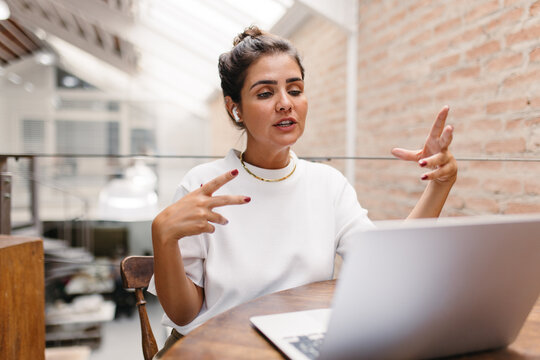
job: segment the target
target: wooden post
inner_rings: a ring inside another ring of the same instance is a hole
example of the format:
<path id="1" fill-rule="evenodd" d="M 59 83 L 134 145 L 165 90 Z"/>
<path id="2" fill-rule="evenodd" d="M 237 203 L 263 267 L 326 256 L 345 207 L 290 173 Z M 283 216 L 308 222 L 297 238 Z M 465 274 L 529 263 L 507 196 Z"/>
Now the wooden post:
<path id="1" fill-rule="evenodd" d="M 0 234 L 10 235 L 11 231 L 11 184 L 12 178 L 11 174 L 7 170 L 7 162 L 8 158 L 5 156 L 0 156 Z"/>
<path id="2" fill-rule="evenodd" d="M 0 235 L 0 359 L 21 359 L 44 360 L 45 345 L 44 274 L 44 259 L 43 244 L 41 239 Z"/>

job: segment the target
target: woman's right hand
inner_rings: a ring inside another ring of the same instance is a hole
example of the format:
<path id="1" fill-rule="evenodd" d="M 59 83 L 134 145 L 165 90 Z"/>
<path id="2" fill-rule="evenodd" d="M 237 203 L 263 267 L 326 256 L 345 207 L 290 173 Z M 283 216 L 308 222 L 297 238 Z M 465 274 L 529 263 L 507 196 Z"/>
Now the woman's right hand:
<path id="1" fill-rule="evenodd" d="M 239 195 L 230 195 L 212 196 L 215 191 L 228 182 L 234 179 L 239 174 L 236 169 L 219 176 L 195 190 L 191 192 L 159 213 L 153 221 L 152 226 L 153 240 L 159 240 L 163 245 L 163 242 L 175 241 L 186 236 L 197 235 L 203 233 L 213 233 L 216 229 L 211 223 L 225 225 L 229 222 L 223 216 L 213 211 L 213 209 L 220 206 L 245 204 L 250 202 L 251 198 Z"/>

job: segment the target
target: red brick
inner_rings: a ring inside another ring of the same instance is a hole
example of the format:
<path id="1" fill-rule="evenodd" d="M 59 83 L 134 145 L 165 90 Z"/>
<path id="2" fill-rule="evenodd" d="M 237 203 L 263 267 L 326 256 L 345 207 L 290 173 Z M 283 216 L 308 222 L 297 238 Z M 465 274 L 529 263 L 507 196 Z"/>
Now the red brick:
<path id="1" fill-rule="evenodd" d="M 472 169 L 476 170 L 485 171 L 489 173 L 492 172 L 498 172 L 502 170 L 502 163 L 499 161 L 471 161 L 470 164 Z"/>
<path id="2" fill-rule="evenodd" d="M 540 36 L 540 25 L 535 25 L 510 35 L 506 36 L 506 41 L 507 45 L 512 45 L 523 42 L 533 40 L 537 40 Z"/>
<path id="3" fill-rule="evenodd" d="M 466 176 L 460 175 L 458 172 L 458 178 L 456 182 L 455 186 L 460 189 L 467 188 L 472 189 L 470 188 L 476 189 L 478 188 L 479 180 L 477 177 Z M 461 168 L 462 167 L 462 163 L 458 162 L 458 166 Z"/>
<path id="4" fill-rule="evenodd" d="M 461 20 L 460 16 L 455 18 L 451 19 L 444 22 L 438 25 L 434 28 L 434 33 L 437 35 L 451 31 L 457 29 L 461 24 Z"/>
<path id="5" fill-rule="evenodd" d="M 486 145 L 486 152 L 491 154 L 496 153 L 523 153 L 526 149 L 526 142 L 524 138 L 512 138 L 510 139 L 496 140 L 488 142 Z"/>
<path id="6" fill-rule="evenodd" d="M 499 87 L 499 83 L 495 82 L 491 79 L 487 79 L 483 76 L 482 80 L 468 85 L 469 86 L 463 86 L 463 97 L 472 100 L 481 98 L 482 103 L 480 104 L 485 105 L 485 98 L 490 99 L 496 97 Z"/>
<path id="7" fill-rule="evenodd" d="M 496 194 L 518 194 L 522 192 L 522 185 L 520 181 L 513 179 L 503 179 L 500 178 L 496 179 L 492 179 L 486 180 L 483 187 L 486 190 Z"/>
<path id="8" fill-rule="evenodd" d="M 540 69 L 531 68 L 533 69 L 528 68 L 524 73 L 518 74 L 514 74 L 510 76 L 503 81 L 503 86 L 507 88 L 529 86 L 532 84 L 536 84 L 540 78 Z"/>
<path id="9" fill-rule="evenodd" d="M 536 213 L 540 213 L 540 204 L 538 203 L 517 203 L 513 202 L 508 204 L 507 205 L 505 211 L 504 209 L 504 214 L 521 214 Z"/>
<path id="10" fill-rule="evenodd" d="M 540 48 L 535 48 L 537 49 L 532 50 L 529 55 L 529 59 L 531 62 L 535 62 L 540 61 Z"/>
<path id="11" fill-rule="evenodd" d="M 419 9 L 421 9 L 426 6 L 432 4 L 432 0 L 422 0 L 420 1 L 413 1 L 409 2 L 411 3 L 409 7 L 407 9 L 409 13 L 412 13 Z"/>
<path id="12" fill-rule="evenodd" d="M 482 120 L 472 121 L 469 123 L 468 130 L 471 131 L 482 131 L 486 132 L 500 131 L 502 128 L 502 121 L 499 119 L 484 119 Z"/>
<path id="13" fill-rule="evenodd" d="M 466 56 L 470 59 L 475 59 L 498 52 L 501 48 L 499 42 L 496 40 L 494 40 L 477 47 L 468 51 Z"/>
<path id="14" fill-rule="evenodd" d="M 460 153 L 469 155 L 472 154 L 483 154 L 483 148 L 481 143 L 477 141 L 470 141 L 472 140 L 465 141 L 461 140 L 459 133 L 456 133 L 459 135 L 454 135 L 454 139 L 452 143 L 452 148 L 459 149 Z"/>
<path id="15" fill-rule="evenodd" d="M 458 103 L 454 106 L 451 106 L 449 115 L 458 118 L 467 118 L 479 114 L 484 113 L 484 104 L 481 105 L 477 104 L 466 104 Z"/>
<path id="16" fill-rule="evenodd" d="M 445 208 L 458 209 L 460 210 L 464 208 L 465 204 L 465 200 L 459 196 L 451 195 L 447 198 L 447 200 L 445 204 Z"/>
<path id="17" fill-rule="evenodd" d="M 406 9 L 403 10 L 392 16 L 388 19 L 388 23 L 391 24 L 395 24 L 402 21 L 402 20 L 406 18 L 408 10 Z"/>
<path id="18" fill-rule="evenodd" d="M 440 69 L 454 66 L 458 64 L 460 58 L 460 54 L 457 54 L 453 55 L 447 56 L 439 60 L 433 64 L 432 64 L 431 68 L 432 70 L 436 70 Z"/>
<path id="19" fill-rule="evenodd" d="M 494 214 L 499 213 L 500 209 L 499 204 L 493 199 L 486 197 L 484 198 L 474 197 L 472 198 L 467 198 L 465 205 L 467 209 L 472 209 L 480 211 L 482 213 L 487 213 Z"/>
<path id="20" fill-rule="evenodd" d="M 522 64 L 523 60 L 523 56 L 520 54 L 515 54 L 509 55 L 499 57 L 494 59 L 487 63 L 487 69 L 490 71 L 495 72 L 512 68 L 516 67 Z"/>
<path id="21" fill-rule="evenodd" d="M 492 21 L 485 26 L 485 28 L 488 32 L 492 32 L 492 30 L 496 30 L 500 28 L 503 23 L 506 26 L 513 24 L 520 19 L 523 13 L 523 9 L 518 8 L 516 9 L 511 9 L 507 12 L 503 13 L 497 18 Z M 504 8 L 508 10 L 508 7 Z"/>
<path id="22" fill-rule="evenodd" d="M 479 37 L 484 35 L 484 33 L 481 27 L 477 27 L 465 32 L 458 37 L 458 44 L 462 42 L 468 42 L 475 39 L 478 39 Z"/>
<path id="23" fill-rule="evenodd" d="M 449 41 L 441 40 L 440 41 L 436 41 L 433 45 L 426 47 L 421 51 L 422 54 L 424 59 L 428 59 L 441 53 L 442 53 L 448 49 L 450 44 Z"/>
<path id="24" fill-rule="evenodd" d="M 518 161 L 509 161 L 504 163 L 504 172 L 511 174 L 519 174 L 521 178 L 525 179 L 530 180 L 530 175 L 535 176 L 530 170 L 536 169 L 540 169 L 540 162 Z M 519 159 L 526 159 L 531 157 L 525 156 L 519 156 Z M 537 180 L 537 185 L 540 185 L 538 182 Z"/>
<path id="25" fill-rule="evenodd" d="M 467 22 L 471 22 L 487 15 L 494 12 L 499 9 L 499 1 L 497 0 L 492 0 L 490 1 L 484 2 L 483 4 L 469 11 L 466 15 L 466 20 Z"/>
<path id="26" fill-rule="evenodd" d="M 496 114 L 516 111 L 517 110 L 523 110 L 527 105 L 527 99 L 521 98 L 520 99 L 506 100 L 493 102 L 487 104 L 486 109 L 487 114 Z"/>
<path id="27" fill-rule="evenodd" d="M 531 195 L 540 195 L 540 183 L 535 179 L 536 180 L 529 181 L 525 181 L 524 184 L 524 190 L 526 194 Z M 540 164 L 537 164 L 538 167 Z"/>
<path id="28" fill-rule="evenodd" d="M 537 1 L 531 5 L 529 9 L 529 12 L 530 16 L 536 16 L 540 14 L 540 1 Z"/>
<path id="29" fill-rule="evenodd" d="M 427 42 L 432 37 L 432 33 L 429 31 L 424 31 L 419 34 L 411 39 L 409 42 L 412 46 L 415 46 L 420 45 Z"/>
<path id="30" fill-rule="evenodd" d="M 450 79 L 453 80 L 465 78 L 479 77 L 478 76 L 480 72 L 480 67 L 476 66 L 471 66 L 473 67 L 467 67 L 456 70 L 450 75 Z"/>
<path id="31" fill-rule="evenodd" d="M 515 119 L 507 121 L 505 128 L 505 130 L 510 131 L 521 128 L 523 126 L 523 122 L 524 122 L 522 118 L 518 118 L 520 119 Z"/>
<path id="32" fill-rule="evenodd" d="M 529 100 L 528 103 L 531 107 L 532 108 L 540 108 L 540 97 L 536 97 Z"/>
<path id="33" fill-rule="evenodd" d="M 444 14 L 445 10 L 446 9 L 442 6 L 438 6 L 434 8 L 431 11 L 424 15 L 419 19 L 418 20 L 419 23 L 424 24 L 428 23 L 434 20 L 439 18 Z M 431 2 L 432 5 L 435 2 Z"/>
<path id="34" fill-rule="evenodd" d="M 460 98 L 461 96 L 461 88 L 462 87 L 459 86 L 443 90 L 439 92 L 434 96 L 434 100 L 443 103 L 449 102 L 447 101 L 451 100 L 455 100 Z"/>
<path id="35" fill-rule="evenodd" d="M 536 117 L 538 118 L 535 118 L 529 119 L 525 121 L 525 126 L 527 127 L 531 127 L 535 126 L 540 125 L 540 118 Z"/>

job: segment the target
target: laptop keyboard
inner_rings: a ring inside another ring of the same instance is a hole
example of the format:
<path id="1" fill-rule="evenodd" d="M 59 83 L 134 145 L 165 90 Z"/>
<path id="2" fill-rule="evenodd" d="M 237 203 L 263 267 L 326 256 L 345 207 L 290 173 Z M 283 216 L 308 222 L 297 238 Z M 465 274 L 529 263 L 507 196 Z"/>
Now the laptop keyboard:
<path id="1" fill-rule="evenodd" d="M 319 355 L 320 348 L 324 338 L 325 333 L 315 333 L 310 335 L 289 337 L 284 339 L 305 355 L 308 359 L 316 359 Z"/>

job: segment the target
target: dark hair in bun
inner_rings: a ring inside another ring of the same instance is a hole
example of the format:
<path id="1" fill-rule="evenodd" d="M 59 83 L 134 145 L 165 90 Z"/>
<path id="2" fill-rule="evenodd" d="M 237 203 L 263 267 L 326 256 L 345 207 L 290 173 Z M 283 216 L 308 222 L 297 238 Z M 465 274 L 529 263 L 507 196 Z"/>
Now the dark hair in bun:
<path id="1" fill-rule="evenodd" d="M 241 103 L 241 98 L 240 94 L 247 74 L 247 70 L 251 64 L 262 56 L 283 53 L 288 54 L 294 58 L 298 64 L 301 72 L 302 80 L 304 77 L 304 69 L 297 51 L 290 41 L 280 37 L 261 30 L 257 26 L 251 25 L 233 39 L 233 48 L 228 52 L 221 54 L 219 58 L 218 66 L 223 96 L 230 96 L 235 103 Z M 243 123 L 237 123 L 233 121 L 236 126 L 243 128 Z"/>

